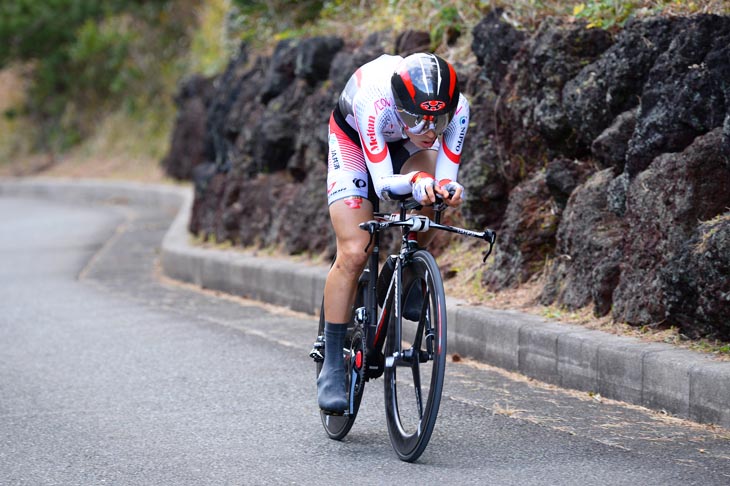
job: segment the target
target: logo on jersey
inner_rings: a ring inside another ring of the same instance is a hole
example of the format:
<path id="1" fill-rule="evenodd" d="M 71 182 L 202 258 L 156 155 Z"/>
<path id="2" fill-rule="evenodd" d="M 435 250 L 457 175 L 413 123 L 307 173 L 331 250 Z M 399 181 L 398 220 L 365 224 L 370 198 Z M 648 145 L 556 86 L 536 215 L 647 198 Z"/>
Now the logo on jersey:
<path id="1" fill-rule="evenodd" d="M 383 110 L 390 107 L 391 105 L 390 101 L 385 98 L 380 98 L 382 99 L 377 100 L 374 102 L 374 106 L 376 113 L 376 114 Z"/>
<path id="2" fill-rule="evenodd" d="M 338 155 L 339 145 L 335 134 L 334 133 L 330 135 L 329 143 L 329 147 L 331 147 L 330 152 L 330 159 L 332 163 L 333 170 L 340 170 L 340 163 Z"/>
<path id="3" fill-rule="evenodd" d="M 378 148 L 378 144 L 376 136 L 375 127 L 375 116 L 368 116 L 367 131 L 366 133 L 369 140 L 370 151 L 374 151 Z"/>
<path id="4" fill-rule="evenodd" d="M 456 153 L 460 153 L 462 149 L 462 145 L 464 141 L 467 128 L 466 126 L 467 122 L 466 117 L 461 117 L 459 122 L 461 126 L 460 129 L 458 141 L 455 150 Z"/>
<path id="5" fill-rule="evenodd" d="M 462 149 L 462 145 L 464 141 L 466 131 L 462 129 L 459 136 L 457 144 L 455 150 L 456 153 L 460 153 Z"/>
<path id="6" fill-rule="evenodd" d="M 420 107 L 427 111 L 438 111 L 444 109 L 446 105 L 446 103 L 442 101 L 438 100 L 431 100 L 420 103 Z"/>
<path id="7" fill-rule="evenodd" d="M 352 182 L 358 188 L 362 188 L 366 187 L 366 182 L 363 180 L 358 178 L 354 178 Z"/>

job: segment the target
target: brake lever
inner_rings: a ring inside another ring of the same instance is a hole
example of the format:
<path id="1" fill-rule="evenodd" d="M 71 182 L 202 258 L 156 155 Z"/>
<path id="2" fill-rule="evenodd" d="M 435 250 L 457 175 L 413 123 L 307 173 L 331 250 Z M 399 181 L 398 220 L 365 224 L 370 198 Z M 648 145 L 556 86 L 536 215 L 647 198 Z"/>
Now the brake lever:
<path id="1" fill-rule="evenodd" d="M 484 240 L 489 244 L 489 248 L 486 252 L 483 259 L 483 263 L 486 263 L 487 259 L 492 252 L 494 244 L 496 240 L 496 232 L 489 230 L 485 230 L 484 236 Z"/>
<path id="2" fill-rule="evenodd" d="M 363 230 L 368 232 L 370 236 L 369 241 L 367 245 L 364 250 L 365 253 L 368 253 L 370 246 L 373 244 L 375 235 L 375 226 L 377 223 L 373 221 L 369 221 L 360 224 L 359 227 Z"/>

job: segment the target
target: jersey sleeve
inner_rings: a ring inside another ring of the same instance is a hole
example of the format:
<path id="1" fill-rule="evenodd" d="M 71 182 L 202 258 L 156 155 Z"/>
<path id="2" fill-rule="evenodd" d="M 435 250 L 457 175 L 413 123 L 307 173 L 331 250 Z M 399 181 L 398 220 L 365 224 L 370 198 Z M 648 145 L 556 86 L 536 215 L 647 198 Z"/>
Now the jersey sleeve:
<path id="1" fill-rule="evenodd" d="M 464 96 L 460 94 L 459 102 L 453 118 L 447 127 L 443 135 L 441 146 L 438 152 L 436 163 L 435 174 L 436 181 L 456 181 L 460 162 L 461 154 L 469 124 L 470 115 L 469 104 Z"/>
<path id="2" fill-rule="evenodd" d="M 353 107 L 356 129 L 359 135 L 368 170 L 372 179 L 375 191 L 379 198 L 384 199 L 388 190 L 396 194 L 407 194 L 411 192 L 410 179 L 406 176 L 393 173 L 393 164 L 383 132 L 384 125 L 387 121 L 383 110 L 377 109 L 377 102 L 380 98 L 378 92 L 359 93 Z"/>

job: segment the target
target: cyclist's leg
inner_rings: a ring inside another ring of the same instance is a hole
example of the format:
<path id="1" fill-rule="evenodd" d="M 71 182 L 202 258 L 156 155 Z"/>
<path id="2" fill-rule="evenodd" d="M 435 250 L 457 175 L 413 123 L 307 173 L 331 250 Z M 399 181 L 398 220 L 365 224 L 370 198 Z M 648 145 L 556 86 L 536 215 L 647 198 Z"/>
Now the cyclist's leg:
<path id="1" fill-rule="evenodd" d="M 347 330 L 347 325 L 350 320 L 359 276 L 362 272 L 367 261 L 367 255 L 364 251 L 370 236 L 359 228 L 359 223 L 372 219 L 373 211 L 371 202 L 358 195 L 331 203 L 329 210 L 337 241 L 337 257 L 326 279 L 324 295 L 325 335 L 325 358 L 318 382 L 318 402 L 321 409 L 339 413 L 347 408 L 345 384 L 345 374 L 342 359 L 342 350 Z"/>
<path id="2" fill-rule="evenodd" d="M 369 180 L 364 155 L 361 148 L 339 127 L 333 115 L 330 119 L 327 185 L 329 213 L 336 238 L 337 249 L 336 260 L 329 273 L 324 290 L 324 307 L 326 319 L 330 322 L 343 323 L 349 322 L 358 279 L 367 261 L 367 255 L 363 250 L 368 246 L 369 234 L 359 228 L 359 224 L 373 218 L 373 204 L 368 200 L 369 190 L 368 186 Z"/>
<path id="3" fill-rule="evenodd" d="M 326 280 L 324 293 L 325 339 L 325 359 L 318 380 L 318 402 L 321 409 L 339 413 L 347 408 L 346 378 L 342 358 L 342 351 L 347 330 L 347 325 L 350 321 L 358 279 L 366 263 L 368 255 L 364 251 L 370 236 L 359 228 L 360 223 L 373 218 L 373 204 L 368 200 L 367 173 L 362 150 L 350 140 L 331 118 L 327 185 L 330 217 L 336 237 L 337 255 Z"/>
<path id="4" fill-rule="evenodd" d="M 336 237 L 337 249 L 336 260 L 331 268 L 326 281 L 324 292 L 324 303 L 325 315 L 328 321 L 348 323 L 350 320 L 358 279 L 366 264 L 369 253 L 364 252 L 369 242 L 369 234 L 358 227 L 360 223 L 373 219 L 373 207 L 370 201 L 359 196 L 334 201 L 329 208 L 330 216 Z"/>

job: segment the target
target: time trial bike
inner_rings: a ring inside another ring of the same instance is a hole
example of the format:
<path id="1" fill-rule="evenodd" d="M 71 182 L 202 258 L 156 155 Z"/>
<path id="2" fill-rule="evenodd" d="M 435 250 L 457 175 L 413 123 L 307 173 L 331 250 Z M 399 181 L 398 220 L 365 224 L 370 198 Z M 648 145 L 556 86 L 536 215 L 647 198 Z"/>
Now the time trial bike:
<path id="1" fill-rule="evenodd" d="M 441 214 L 447 206 L 439 198 L 434 206 L 434 218 L 408 213 L 414 209 L 421 209 L 419 203 L 409 195 L 391 197 L 398 200 L 399 212 L 394 214 L 375 211 L 373 220 L 361 224 L 360 228 L 371 235 L 366 252 L 372 247 L 367 266 L 359 278 L 355 302 L 343 350 L 328 350 L 324 337 L 325 316 L 322 306 L 317 337 L 310 354 L 316 363 L 316 375 L 320 373 L 326 352 L 341 352 L 346 373 L 349 407 L 341 416 L 320 410 L 323 427 L 330 438 L 340 440 L 348 434 L 357 416 L 366 382 L 383 376 L 387 425 L 392 447 L 402 461 L 413 462 L 419 458 L 429 442 L 439 409 L 444 379 L 447 343 L 447 317 L 444 286 L 439 268 L 431 252 L 417 245 L 415 233 L 433 230 L 440 230 L 485 240 L 489 245 L 483 260 L 490 256 L 497 234 L 489 228 L 482 232 L 441 224 Z M 388 257 L 379 276 L 380 233 L 391 228 L 402 228 L 400 253 Z"/>

